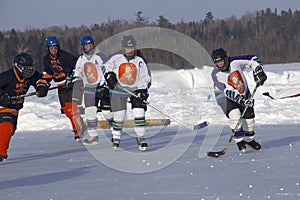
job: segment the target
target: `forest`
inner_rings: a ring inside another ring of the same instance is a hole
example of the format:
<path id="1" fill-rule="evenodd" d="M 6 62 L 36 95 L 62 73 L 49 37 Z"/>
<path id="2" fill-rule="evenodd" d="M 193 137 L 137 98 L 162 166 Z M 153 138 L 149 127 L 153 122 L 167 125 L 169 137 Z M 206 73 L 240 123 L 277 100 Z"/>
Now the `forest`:
<path id="1" fill-rule="evenodd" d="M 81 54 L 80 37 L 84 35 L 91 35 L 95 40 L 97 44 L 114 35 L 123 31 L 141 27 L 159 27 L 171 29 L 187 35 L 199 43 L 209 53 L 216 48 L 223 47 L 231 55 L 253 54 L 258 56 L 264 64 L 300 62 L 300 10 L 283 10 L 278 13 L 277 9 L 272 10 L 268 8 L 264 10 L 248 13 L 238 19 L 234 16 L 224 19 L 214 19 L 213 12 L 208 12 L 203 18 L 197 21 L 172 23 L 162 15 L 157 18 L 155 22 L 149 22 L 148 17 L 143 15 L 142 11 L 139 11 L 134 14 L 136 17 L 135 21 L 117 20 L 108 20 L 102 23 L 89 25 L 78 25 L 78 27 L 58 26 L 53 26 L 45 29 L 31 28 L 22 31 L 13 29 L 0 32 L 0 72 L 1 72 L 13 67 L 13 58 L 18 52 L 25 51 L 33 55 L 37 69 L 43 69 L 43 58 L 47 50 L 44 44 L 46 36 L 57 36 L 60 41 L 60 48 L 77 56 Z M 153 49 L 141 49 L 148 62 L 160 63 L 179 69 L 193 68 L 193 66 L 184 59 L 174 53 Z"/>

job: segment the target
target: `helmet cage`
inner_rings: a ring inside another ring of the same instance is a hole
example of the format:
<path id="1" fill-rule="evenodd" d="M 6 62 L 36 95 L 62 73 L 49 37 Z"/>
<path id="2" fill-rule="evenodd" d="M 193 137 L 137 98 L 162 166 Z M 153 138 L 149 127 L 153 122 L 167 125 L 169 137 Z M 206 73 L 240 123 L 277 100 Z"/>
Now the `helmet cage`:
<path id="1" fill-rule="evenodd" d="M 29 78 L 29 77 L 33 76 L 33 75 L 35 71 L 35 70 L 34 66 L 24 66 L 18 65 L 16 62 L 15 66 L 23 77 L 25 78 Z"/>
<path id="2" fill-rule="evenodd" d="M 219 71 L 223 71 L 223 72 L 227 70 L 229 66 L 229 63 L 227 53 L 223 48 L 221 48 L 213 50 L 212 55 L 212 57 L 211 55 L 213 61 L 216 65 L 216 67 Z M 224 61 L 224 65 L 220 67 L 215 63 L 221 62 L 219 61 Z"/>

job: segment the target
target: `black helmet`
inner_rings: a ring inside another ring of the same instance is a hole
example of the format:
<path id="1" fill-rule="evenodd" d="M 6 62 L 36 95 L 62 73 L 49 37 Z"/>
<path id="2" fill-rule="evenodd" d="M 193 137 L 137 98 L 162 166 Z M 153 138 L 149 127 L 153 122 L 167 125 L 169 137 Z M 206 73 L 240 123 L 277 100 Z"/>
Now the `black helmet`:
<path id="1" fill-rule="evenodd" d="M 22 52 L 15 56 L 14 61 L 14 65 L 22 76 L 26 78 L 30 77 L 34 74 L 35 70 L 35 68 L 33 66 L 33 59 L 31 55 L 27 53 L 23 52 Z"/>
<path id="2" fill-rule="evenodd" d="M 222 48 L 218 48 L 220 49 L 216 49 L 212 51 L 211 57 L 214 63 L 215 63 L 222 60 L 224 61 L 224 66 L 220 67 L 218 67 L 216 68 L 220 71 L 225 71 L 227 70 L 229 65 L 228 60 L 227 52 Z"/>
<path id="3" fill-rule="evenodd" d="M 133 36 L 134 35 L 130 35 L 126 36 L 126 34 L 122 39 L 122 47 L 125 48 L 136 48 L 137 44 L 137 42 Z"/>

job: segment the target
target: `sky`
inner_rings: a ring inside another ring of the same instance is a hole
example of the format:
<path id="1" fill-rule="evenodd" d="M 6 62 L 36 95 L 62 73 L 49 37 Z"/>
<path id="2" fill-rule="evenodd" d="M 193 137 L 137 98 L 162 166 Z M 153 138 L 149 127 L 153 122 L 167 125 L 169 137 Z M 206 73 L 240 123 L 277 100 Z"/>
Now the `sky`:
<path id="1" fill-rule="evenodd" d="M 257 0 L 248 1 L 234 0 L 187 0 L 181 1 L 163 0 L 165 1 L 157 0 L 146 1 L 130 0 L 124 1 L 112 0 L 108 1 L 94 0 L 90 0 L 80 1 L 76 0 L 69 2 L 70 1 L 53 0 L 49 1 L 41 0 L 28 0 L 24 1 L 14 0 L 1 0 L 0 15 L 0 31 L 9 30 L 13 28 L 20 30 L 28 28 L 44 28 L 57 25 L 59 26 L 78 27 L 81 25 L 89 26 L 95 23 L 103 23 L 108 21 L 108 19 L 124 19 L 128 21 L 134 21 L 136 17 L 135 13 L 142 10 L 143 16 L 148 17 L 149 22 L 155 22 L 161 15 L 168 19 L 172 23 L 183 21 L 196 21 L 203 20 L 208 12 L 212 12 L 215 19 L 224 19 L 228 17 L 234 16 L 238 18 L 248 13 L 254 12 L 258 10 L 264 10 L 267 8 L 282 10 L 288 10 L 290 7 L 293 11 L 300 9 L 300 1 L 292 0 L 263 0 L 265 1 Z"/>
<path id="2" fill-rule="evenodd" d="M 147 152 L 139 152 L 135 139 L 133 129 L 123 129 L 120 150 L 114 151 L 110 142 L 111 130 L 98 129 L 100 139 L 98 145 L 86 146 L 74 141 L 70 123 L 60 112 L 56 92 L 51 90 L 45 98 L 27 97 L 23 108 L 19 114 L 18 130 L 13 136 L 8 153 L 9 157 L 0 164 L 0 199 L 13 200 L 86 200 L 97 199 L 164 200 L 168 199 L 179 200 L 270 200 L 294 200 L 300 197 L 300 142 L 299 130 L 300 116 L 299 97 L 279 99 L 288 95 L 300 93 L 300 63 L 291 63 L 287 64 L 264 65 L 268 79 L 263 86 L 258 88 L 255 98 L 256 124 L 256 140 L 262 144 L 262 151 L 255 151 L 247 146 L 246 153 L 240 154 L 233 141 L 226 154 L 217 158 L 206 157 L 206 151 L 221 151 L 227 143 L 230 135 L 227 120 L 213 97 L 210 77 L 211 67 L 206 66 L 188 70 L 176 70 L 152 71 L 153 83 L 150 89 L 149 102 L 175 118 L 192 123 L 205 120 L 209 121 L 209 126 L 196 131 L 188 130 L 172 120 L 170 125 L 165 127 L 147 127 L 145 137 L 148 144 Z M 147 118 L 163 118 L 166 116 L 148 107 Z M 252 91 L 254 85 L 251 71 L 244 73 Z M 269 92 L 275 99 L 262 95 L 263 92 Z M 130 109 L 126 115 L 132 119 Z"/>

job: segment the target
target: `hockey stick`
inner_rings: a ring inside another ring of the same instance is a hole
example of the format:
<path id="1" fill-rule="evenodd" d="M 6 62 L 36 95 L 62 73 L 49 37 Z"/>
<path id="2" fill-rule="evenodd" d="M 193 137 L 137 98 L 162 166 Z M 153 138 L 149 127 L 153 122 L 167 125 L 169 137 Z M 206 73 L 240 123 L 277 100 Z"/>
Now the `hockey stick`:
<path id="1" fill-rule="evenodd" d="M 37 95 L 37 92 L 30 92 L 32 93 L 22 94 L 24 95 L 14 96 L 10 98 L 13 100 L 14 100 L 26 97 Z M 58 88 L 58 86 L 54 86 L 54 87 L 48 89 L 48 91 L 53 90 Z"/>
<path id="2" fill-rule="evenodd" d="M 216 158 L 222 155 L 225 155 L 233 139 L 235 132 L 236 134 L 237 129 L 241 123 L 244 116 L 249 106 L 247 105 L 244 109 L 234 129 L 233 129 L 228 142 L 227 143 L 224 149 L 220 151 L 214 152 L 207 152 L 207 155 L 211 157 L 216 157 Z M 248 99 L 253 99 L 254 96 L 258 87 L 259 87 L 259 84 L 257 84 L 254 89 L 250 98 Z"/>
<path id="3" fill-rule="evenodd" d="M 206 127 L 208 124 L 209 123 L 205 121 L 199 124 L 195 125 L 192 127 L 189 126 L 185 124 L 181 121 L 177 119 L 162 111 L 155 106 L 154 106 L 147 101 L 145 100 L 143 100 L 138 96 L 132 92 L 128 90 L 125 88 L 118 88 L 126 92 L 132 96 L 136 98 L 141 100 L 144 103 L 156 110 L 162 114 L 163 114 L 173 120 L 179 123 L 187 128 L 192 130 L 196 130 Z"/>
<path id="4" fill-rule="evenodd" d="M 297 93 L 297 94 L 286 96 L 279 98 L 280 99 L 291 98 L 300 96 L 300 93 Z M 267 96 L 272 99 L 277 99 L 273 97 L 268 93 L 270 92 L 264 92 L 263 95 L 266 96 Z"/>

